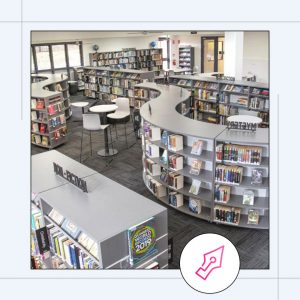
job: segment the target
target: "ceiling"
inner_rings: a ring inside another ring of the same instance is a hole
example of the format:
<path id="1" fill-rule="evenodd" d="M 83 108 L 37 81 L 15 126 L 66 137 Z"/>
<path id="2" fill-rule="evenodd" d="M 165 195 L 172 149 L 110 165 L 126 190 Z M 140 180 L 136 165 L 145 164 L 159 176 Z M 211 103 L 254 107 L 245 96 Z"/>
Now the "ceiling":
<path id="1" fill-rule="evenodd" d="M 90 39 L 113 38 L 130 38 L 147 36 L 151 37 L 152 36 L 158 37 L 159 36 L 190 35 L 188 36 L 192 35 L 190 31 L 166 31 L 160 30 L 136 31 L 134 30 L 130 31 L 125 31 L 32 31 L 32 42 L 34 43 L 41 42 L 58 41 L 56 42 L 65 41 L 88 40 Z M 196 35 L 223 35 L 224 32 L 201 31 L 197 31 Z"/>

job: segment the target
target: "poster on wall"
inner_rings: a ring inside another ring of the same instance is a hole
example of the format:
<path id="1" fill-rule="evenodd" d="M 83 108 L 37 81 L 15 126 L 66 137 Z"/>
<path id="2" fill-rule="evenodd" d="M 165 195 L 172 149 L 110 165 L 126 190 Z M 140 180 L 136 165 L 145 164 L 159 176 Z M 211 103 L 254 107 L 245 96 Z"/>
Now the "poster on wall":
<path id="1" fill-rule="evenodd" d="M 153 217 L 143 222 L 128 229 L 128 241 L 130 260 L 130 265 L 135 265 L 148 257 L 153 254 L 157 252 L 156 243 L 156 232 L 154 226 L 154 219 Z"/>

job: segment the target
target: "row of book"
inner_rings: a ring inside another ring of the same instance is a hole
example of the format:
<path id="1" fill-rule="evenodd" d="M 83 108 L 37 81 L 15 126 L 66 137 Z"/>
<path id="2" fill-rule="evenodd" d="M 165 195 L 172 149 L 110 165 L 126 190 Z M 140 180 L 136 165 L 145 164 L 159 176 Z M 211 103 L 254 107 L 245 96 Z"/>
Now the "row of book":
<path id="1" fill-rule="evenodd" d="M 66 218 L 62 215 L 56 210 L 52 209 L 48 215 L 49 217 L 75 240 L 77 240 L 79 244 L 80 244 L 90 253 L 95 257 L 98 258 L 98 248 L 97 243 L 86 234 L 79 229 L 73 222 Z"/>
<path id="2" fill-rule="evenodd" d="M 268 109 L 268 99 L 256 97 L 251 97 L 250 99 L 249 108 L 261 110 L 266 109 Z"/>
<path id="3" fill-rule="evenodd" d="M 146 175 L 146 183 L 149 188 L 156 197 L 160 198 L 166 196 L 167 190 L 166 192 L 166 187 L 156 180 L 151 177 L 152 176 Z"/>
<path id="4" fill-rule="evenodd" d="M 98 265 L 91 259 L 92 258 L 74 244 L 75 243 L 71 240 L 62 232 L 56 227 L 51 224 L 46 227 L 48 227 L 50 246 L 50 250 L 59 257 L 66 261 L 69 267 L 75 269 L 97 269 Z"/>
<path id="5" fill-rule="evenodd" d="M 45 108 L 45 100 L 40 98 L 39 99 L 33 98 L 31 100 L 31 108 L 33 109 L 37 109 L 44 110 Z"/>
<path id="6" fill-rule="evenodd" d="M 197 88 L 199 89 L 195 89 L 194 96 L 196 98 L 206 100 L 217 101 L 218 97 L 218 93 L 214 91 L 207 90 L 202 88 Z"/>
<path id="7" fill-rule="evenodd" d="M 216 146 L 216 160 L 218 161 L 233 162 L 247 164 L 260 165 L 261 163 L 262 155 L 262 151 L 263 151 L 262 147 L 254 146 L 250 146 L 231 144 L 227 144 L 221 143 Z"/>
<path id="8" fill-rule="evenodd" d="M 132 79 L 120 78 L 101 77 L 100 77 L 98 81 L 99 84 L 102 85 L 119 86 L 126 88 L 132 88 L 135 86 L 136 82 L 136 81 Z"/>
<path id="9" fill-rule="evenodd" d="M 31 137 L 31 142 L 35 144 L 40 145 L 47 147 L 49 146 L 49 137 L 47 136 L 41 136 L 37 134 L 32 134 Z"/>
<path id="10" fill-rule="evenodd" d="M 203 91 L 207 89 L 213 90 L 217 90 L 218 88 L 218 84 L 216 83 L 212 83 L 201 81 L 196 81 L 194 85 L 195 88 L 203 89 Z"/>
<path id="11" fill-rule="evenodd" d="M 216 205 L 214 208 L 215 216 L 215 220 L 223 222 L 232 223 L 238 225 L 240 220 L 241 209 L 239 208 Z"/>
<path id="12" fill-rule="evenodd" d="M 50 104 L 48 106 L 48 111 L 49 115 L 53 115 L 63 111 L 65 110 L 65 107 L 64 102 L 56 102 L 58 103 Z"/>
<path id="13" fill-rule="evenodd" d="M 221 182 L 233 184 L 238 185 L 242 182 L 243 172 L 243 168 L 239 166 L 233 166 L 217 165 L 215 172 L 215 180 L 219 182 Z"/>
<path id="14" fill-rule="evenodd" d="M 184 199 L 182 194 L 173 191 L 169 191 L 168 196 L 168 201 L 170 205 L 177 208 L 180 207 L 184 206 Z M 199 214 L 201 213 L 202 205 L 200 200 L 189 197 L 188 202 L 188 208 L 192 213 Z"/>
<path id="15" fill-rule="evenodd" d="M 32 132 L 37 133 L 43 134 L 47 134 L 48 133 L 47 129 L 47 125 L 44 123 L 38 123 L 32 122 Z"/>
<path id="16" fill-rule="evenodd" d="M 169 171 L 163 168 L 161 171 L 160 180 L 166 183 L 171 187 L 176 188 L 174 189 L 179 189 L 183 188 L 184 184 L 184 179 L 183 175 L 179 174 L 175 172 L 167 172 Z"/>

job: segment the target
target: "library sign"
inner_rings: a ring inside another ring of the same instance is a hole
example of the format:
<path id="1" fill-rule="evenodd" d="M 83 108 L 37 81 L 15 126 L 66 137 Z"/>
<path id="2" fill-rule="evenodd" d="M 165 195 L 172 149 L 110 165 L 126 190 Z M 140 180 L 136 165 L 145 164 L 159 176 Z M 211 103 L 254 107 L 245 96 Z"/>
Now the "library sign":
<path id="1" fill-rule="evenodd" d="M 128 229 L 128 240 L 130 259 L 130 264 L 134 265 L 145 259 L 147 257 L 157 252 L 156 243 L 156 232 L 154 226 L 154 218 L 152 218 L 140 224 L 135 226 Z"/>
<path id="2" fill-rule="evenodd" d="M 258 117 L 247 115 L 235 115 L 227 118 L 227 128 L 229 129 L 233 129 L 249 131 L 256 131 L 256 130 L 258 126 L 262 121 L 262 119 Z"/>
<path id="3" fill-rule="evenodd" d="M 84 192 L 88 192 L 87 188 L 87 184 L 86 181 L 80 178 L 76 175 L 67 170 L 64 171 L 63 167 L 54 162 L 53 161 L 53 165 L 55 174 L 65 179 L 80 189 Z"/>

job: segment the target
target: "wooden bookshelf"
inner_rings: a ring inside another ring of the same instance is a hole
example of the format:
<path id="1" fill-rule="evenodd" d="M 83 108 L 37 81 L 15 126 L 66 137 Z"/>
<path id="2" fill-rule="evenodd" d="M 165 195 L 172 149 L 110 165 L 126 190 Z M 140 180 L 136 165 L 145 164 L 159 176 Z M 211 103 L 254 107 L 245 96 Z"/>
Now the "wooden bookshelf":
<path id="1" fill-rule="evenodd" d="M 140 49 L 131 48 L 133 49 L 125 49 L 117 51 L 89 53 L 90 61 L 90 66 L 97 67 L 108 67 L 116 69 L 133 69 L 147 71 L 153 71 L 158 74 L 162 68 L 163 64 L 162 55 L 162 49 L 158 48 Z"/>
<path id="2" fill-rule="evenodd" d="M 118 97 L 125 97 L 129 98 L 131 104 L 133 107 L 135 100 L 135 91 L 134 89 L 135 85 L 147 79 L 152 81 L 154 77 L 154 71 L 146 71 L 126 69 L 115 70 L 110 68 L 90 67 L 84 67 L 84 76 L 85 88 L 84 92 L 85 96 L 101 100 L 106 100 L 110 101 Z"/>

